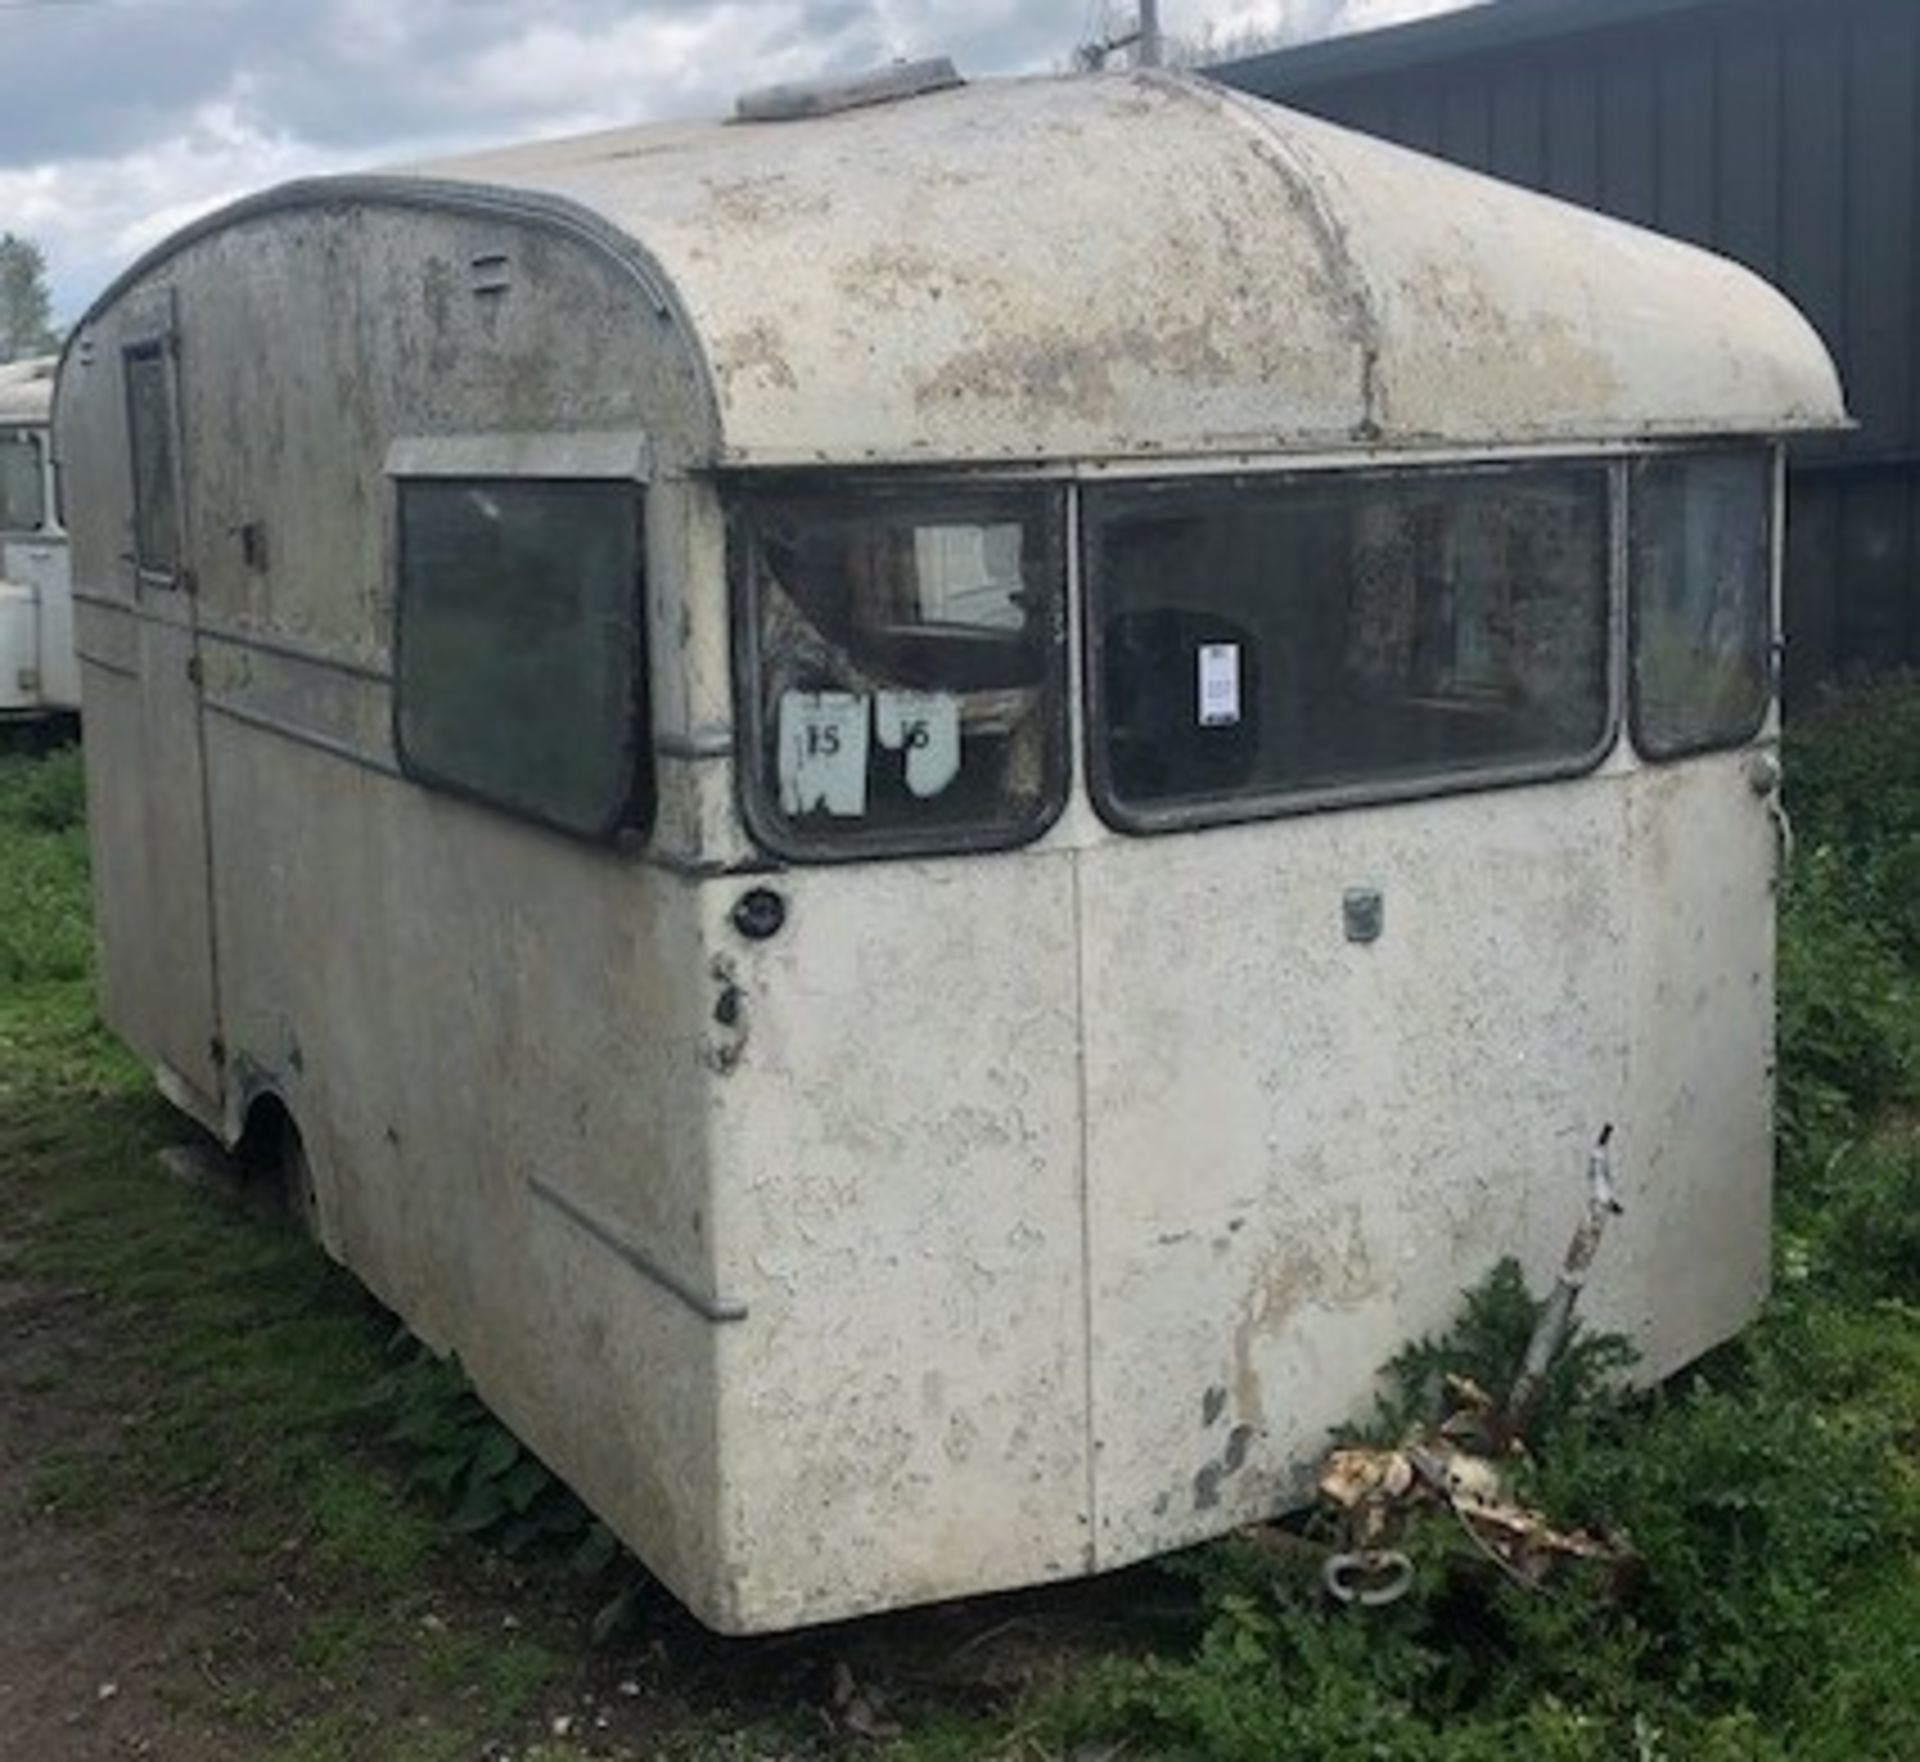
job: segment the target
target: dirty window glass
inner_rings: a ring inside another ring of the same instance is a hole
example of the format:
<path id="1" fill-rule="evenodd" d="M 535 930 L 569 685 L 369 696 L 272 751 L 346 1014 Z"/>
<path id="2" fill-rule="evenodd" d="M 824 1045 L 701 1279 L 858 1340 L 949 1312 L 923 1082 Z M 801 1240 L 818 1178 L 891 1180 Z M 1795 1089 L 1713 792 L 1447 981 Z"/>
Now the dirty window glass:
<path id="1" fill-rule="evenodd" d="M 129 435 L 133 466 L 135 559 L 138 569 L 147 574 L 171 577 L 178 572 L 179 552 L 172 396 L 165 356 L 159 346 L 129 352 L 125 358 L 127 384 Z"/>
<path id="2" fill-rule="evenodd" d="M 33 531 L 45 524 L 45 503 L 41 448 L 38 437 L 24 430 L 0 431 L 0 530 Z"/>
<path id="3" fill-rule="evenodd" d="M 397 725 L 403 764 L 409 773 L 581 834 L 600 836 L 644 822 L 651 805 L 643 742 L 645 719 L 640 577 L 642 553 L 640 494 L 632 483 L 417 479 L 399 485 L 400 566 L 397 657 Z"/>
<path id="4" fill-rule="evenodd" d="M 1478 772 L 1585 764 L 1608 730 L 1608 483 L 1601 468 L 1219 480 L 1092 489 L 1085 494 L 1096 662 L 1096 771 L 1106 806 L 1122 818 L 1215 803 L 1229 817 L 1251 799 L 1399 789 Z"/>
<path id="5" fill-rule="evenodd" d="M 1064 788 L 1062 551 L 1057 490 L 825 491 L 744 494 L 735 506 L 735 558 L 744 578 L 752 630 L 749 729 L 755 755 L 750 797 L 756 831 L 777 848 L 805 855 L 1011 844 L 1038 831 L 1058 811 Z"/>
<path id="6" fill-rule="evenodd" d="M 1636 466 L 1632 480 L 1630 572 L 1633 612 L 1632 656 L 1635 739 L 1641 750 L 1655 757 L 1746 741 L 1757 731 L 1770 697 L 1771 579 L 1771 463 L 1757 452 L 1653 458 Z"/>

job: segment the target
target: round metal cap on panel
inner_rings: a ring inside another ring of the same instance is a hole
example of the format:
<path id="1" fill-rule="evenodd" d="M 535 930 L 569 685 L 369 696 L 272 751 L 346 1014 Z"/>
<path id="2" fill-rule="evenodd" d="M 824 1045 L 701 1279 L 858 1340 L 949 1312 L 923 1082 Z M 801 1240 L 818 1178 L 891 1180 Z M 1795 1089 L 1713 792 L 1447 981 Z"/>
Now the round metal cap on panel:
<path id="1" fill-rule="evenodd" d="M 786 920 L 786 902 L 778 892 L 768 888 L 757 887 L 742 895 L 733 908 L 732 921 L 737 931 L 750 940 L 766 940 L 779 932 Z"/>

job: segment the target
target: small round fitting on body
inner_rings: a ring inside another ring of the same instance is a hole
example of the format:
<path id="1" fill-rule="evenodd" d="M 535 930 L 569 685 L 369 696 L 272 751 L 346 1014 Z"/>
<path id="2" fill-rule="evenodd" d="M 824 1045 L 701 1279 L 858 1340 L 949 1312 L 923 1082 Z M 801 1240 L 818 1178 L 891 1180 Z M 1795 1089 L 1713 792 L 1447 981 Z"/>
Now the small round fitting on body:
<path id="1" fill-rule="evenodd" d="M 732 910 L 732 921 L 736 930 L 749 940 L 766 940 L 778 933 L 786 921 L 787 907 L 782 895 L 770 888 L 756 887 L 741 896 Z"/>

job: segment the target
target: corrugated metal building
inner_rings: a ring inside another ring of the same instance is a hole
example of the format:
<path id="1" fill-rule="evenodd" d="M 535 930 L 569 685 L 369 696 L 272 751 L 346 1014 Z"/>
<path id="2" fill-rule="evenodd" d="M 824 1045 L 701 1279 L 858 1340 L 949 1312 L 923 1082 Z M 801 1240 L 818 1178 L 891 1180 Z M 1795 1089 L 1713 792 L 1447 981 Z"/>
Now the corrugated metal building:
<path id="1" fill-rule="evenodd" d="M 1496 0 L 1451 15 L 1244 60 L 1211 72 L 1254 93 L 1710 246 L 1743 261 L 1786 289 L 1818 326 L 1841 363 L 1859 432 L 1797 449 L 1787 589 L 1787 684 L 1790 697 L 1831 676 L 1920 664 L 1920 352 L 1915 343 L 1915 286 L 1920 250 L 1920 0 Z"/>

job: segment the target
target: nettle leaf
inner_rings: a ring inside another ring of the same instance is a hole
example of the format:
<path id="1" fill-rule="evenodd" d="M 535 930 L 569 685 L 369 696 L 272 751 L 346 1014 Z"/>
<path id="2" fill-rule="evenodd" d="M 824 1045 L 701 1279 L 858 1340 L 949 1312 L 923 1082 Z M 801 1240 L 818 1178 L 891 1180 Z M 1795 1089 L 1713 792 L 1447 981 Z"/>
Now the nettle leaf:
<path id="1" fill-rule="evenodd" d="M 474 1534 L 487 1530 L 510 1515 L 511 1508 L 498 1482 L 490 1480 L 470 1480 L 464 1497 L 448 1521 L 450 1528 L 459 1533 Z"/>
<path id="2" fill-rule="evenodd" d="M 474 1480 L 495 1480 L 503 1475 L 518 1462 L 522 1455 L 522 1448 L 515 1436 L 495 1424 L 480 1440 L 474 1455 L 471 1475 Z"/>
<path id="3" fill-rule="evenodd" d="M 524 1514 L 543 1493 L 556 1484 L 552 1473 L 534 1457 L 524 1455 L 501 1480 L 502 1490 L 509 1504 L 515 1512 Z"/>
<path id="4" fill-rule="evenodd" d="M 595 1520 L 583 1539 L 573 1552 L 571 1559 L 572 1568 L 582 1576 L 594 1576 L 611 1564 L 620 1551 L 618 1540 L 607 1526 Z"/>
<path id="5" fill-rule="evenodd" d="M 454 1451 L 428 1456 L 415 1465 L 409 1476 L 409 1484 L 427 1487 L 443 1496 L 450 1496 L 469 1460 L 465 1451 Z"/>

